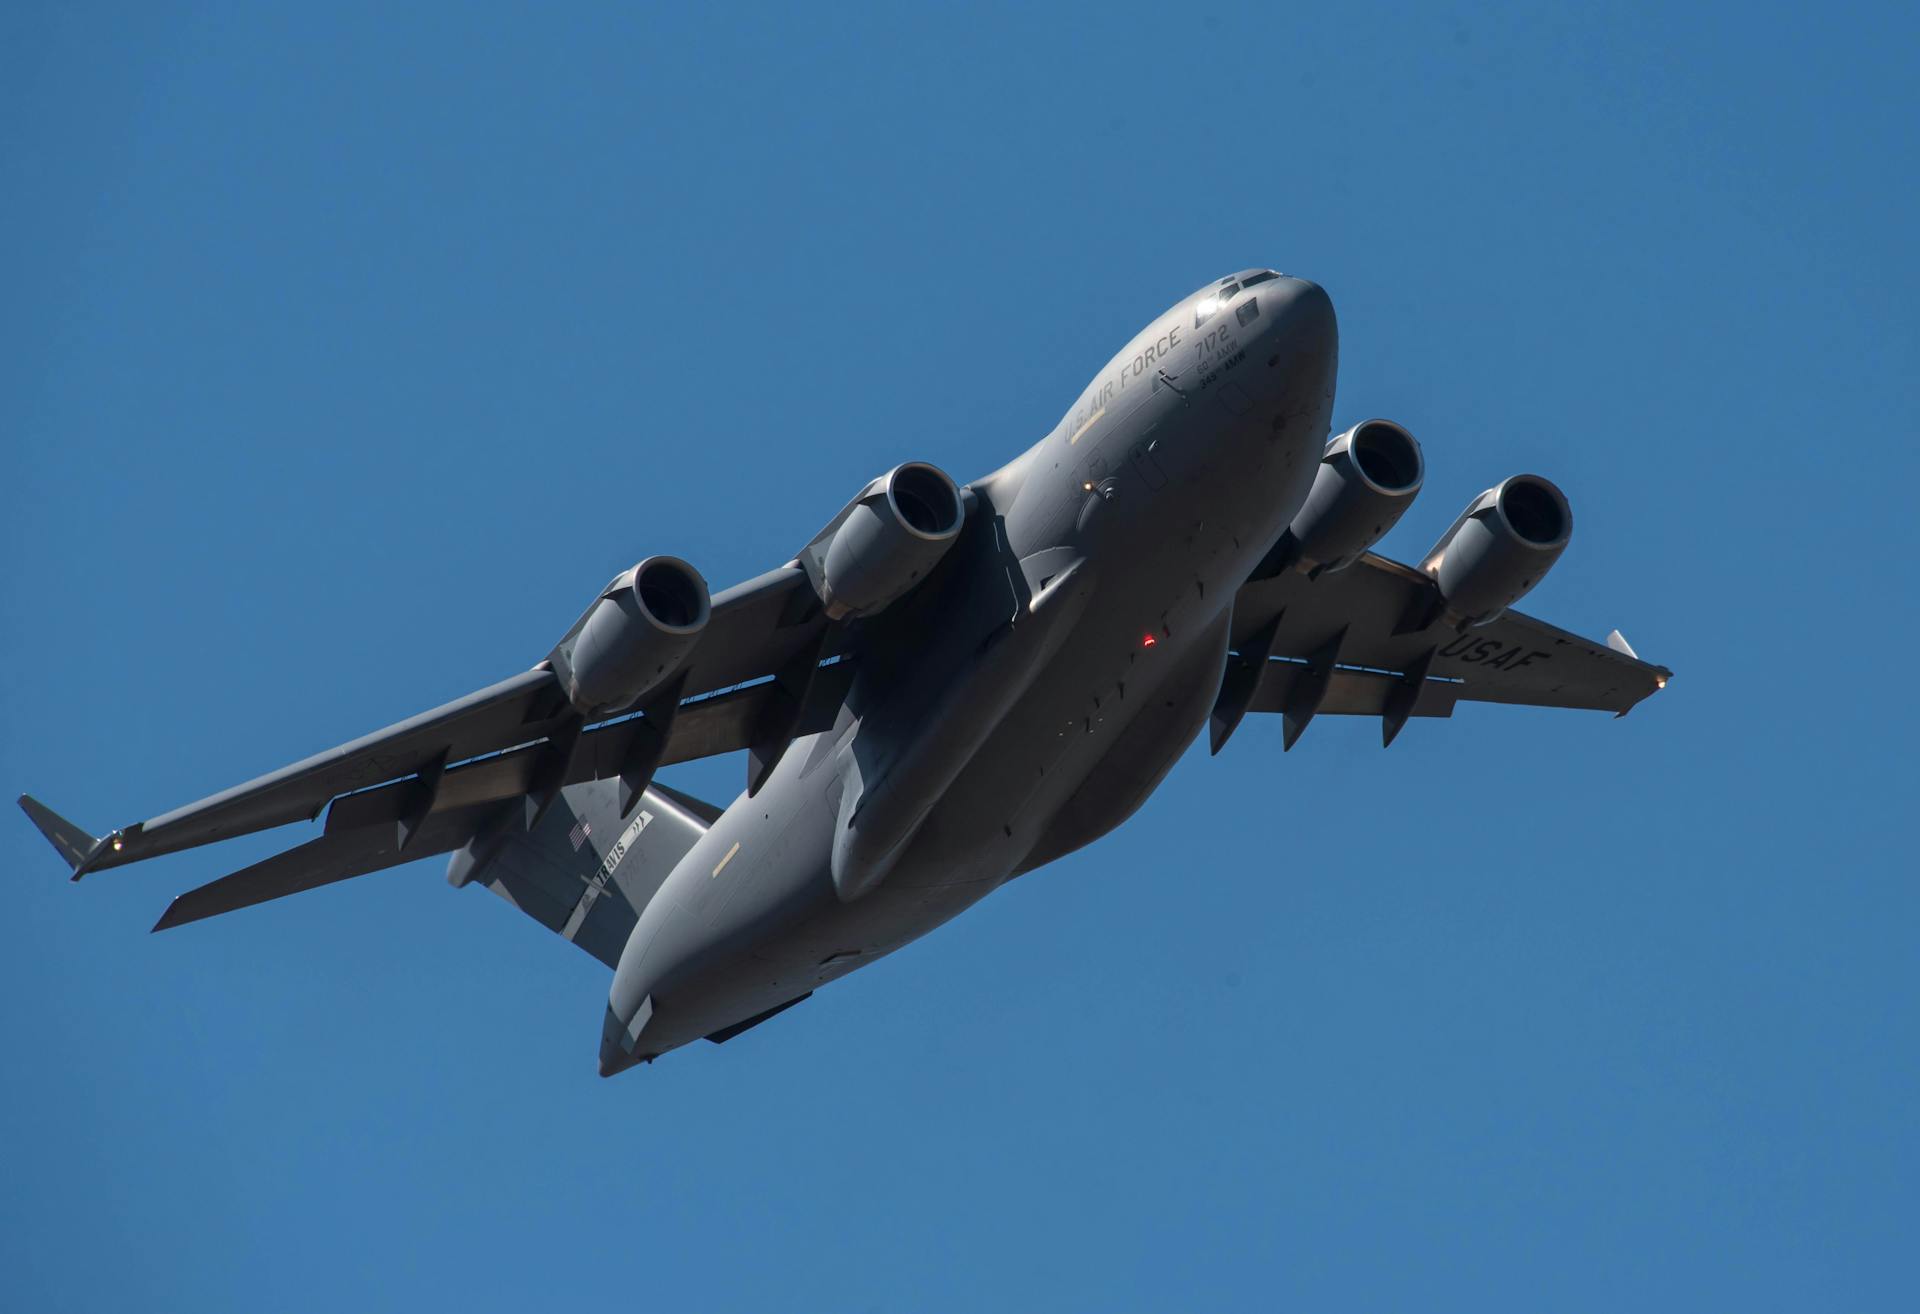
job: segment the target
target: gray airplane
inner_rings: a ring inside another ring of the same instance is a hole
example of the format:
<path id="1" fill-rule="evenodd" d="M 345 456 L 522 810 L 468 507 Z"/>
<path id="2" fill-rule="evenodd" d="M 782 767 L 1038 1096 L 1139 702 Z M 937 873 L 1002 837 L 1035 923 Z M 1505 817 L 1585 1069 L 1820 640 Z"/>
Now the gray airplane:
<path id="1" fill-rule="evenodd" d="M 538 666 L 494 686 L 183 808 L 95 837 L 25 795 L 19 803 L 80 878 L 94 872 L 326 813 L 317 838 L 175 898 L 155 931 L 447 852 L 450 884 L 481 884 L 614 969 L 599 1051 L 604 1076 L 702 1038 L 722 1043 L 939 926 L 997 888 L 1112 831 L 1140 806 L 1203 727 L 1217 753 L 1248 712 L 1280 714 L 1288 750 L 1317 714 L 1378 715 L 1388 745 L 1411 717 L 1449 717 L 1460 700 L 1628 711 L 1671 675 L 1639 660 L 1617 631 L 1600 645 L 1509 610 L 1552 567 L 1570 540 L 1568 500 L 1544 477 L 1518 474 L 1479 495 L 1414 567 L 1369 552 L 1421 489 L 1424 459 L 1405 427 L 1373 418 L 1329 440 L 1338 334 L 1330 298 L 1314 283 L 1257 268 L 1208 284 L 1155 319 L 1102 368 L 1050 433 L 1008 465 L 961 488 L 931 464 L 908 462 L 871 481 L 787 564 L 715 595 L 685 560 L 652 555 L 613 579 Z M 659 767 L 740 749 L 746 752 L 745 792 L 721 809 L 655 781 Z"/>

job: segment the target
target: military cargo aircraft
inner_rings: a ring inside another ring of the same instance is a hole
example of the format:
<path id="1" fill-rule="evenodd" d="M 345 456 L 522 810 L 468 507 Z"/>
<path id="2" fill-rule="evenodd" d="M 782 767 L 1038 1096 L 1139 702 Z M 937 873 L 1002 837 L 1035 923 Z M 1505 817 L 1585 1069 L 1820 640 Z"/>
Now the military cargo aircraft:
<path id="1" fill-rule="evenodd" d="M 1563 554 L 1573 525 L 1567 498 L 1545 477 L 1520 473 L 1476 496 L 1432 548 L 1410 567 L 1369 552 L 1421 490 L 1424 458 L 1406 427 L 1370 418 L 1328 440 L 1338 364 L 1336 314 L 1321 286 L 1255 268 L 1207 284 L 1155 319 L 1101 369 L 1051 432 L 1009 464 L 962 487 L 929 463 L 905 462 L 865 485 L 791 561 L 715 595 L 686 560 L 652 555 L 612 579 L 541 662 L 521 675 L 193 804 L 95 837 L 25 795 L 19 803 L 71 867 L 72 878 L 326 813 L 316 838 L 174 899 L 155 931 L 447 852 L 452 885 L 481 884 L 614 970 L 599 1048 L 604 1076 L 702 1038 L 722 1043 L 938 927 L 995 889 L 1110 832 L 1139 808 L 1203 728 L 1217 754 L 1248 713 L 1280 715 L 1288 750 L 1317 715 L 1377 715 L 1388 745 L 1411 718 L 1449 717 L 1461 700 L 1627 711 L 1668 681 L 1618 635 L 1596 644 L 1511 610 Z M 660 767 L 744 749 L 745 790 L 722 809 L 656 780 Z"/>

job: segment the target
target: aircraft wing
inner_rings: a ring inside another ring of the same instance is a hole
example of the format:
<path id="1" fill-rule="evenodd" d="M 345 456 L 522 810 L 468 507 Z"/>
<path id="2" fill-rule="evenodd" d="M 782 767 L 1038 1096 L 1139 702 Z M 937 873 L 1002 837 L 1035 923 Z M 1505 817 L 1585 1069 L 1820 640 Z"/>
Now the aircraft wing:
<path id="1" fill-rule="evenodd" d="M 1289 749 L 1316 713 L 1382 716 L 1384 741 L 1390 743 L 1410 716 L 1447 717 L 1460 700 L 1606 710 L 1621 715 L 1667 683 L 1670 670 L 1640 661 L 1617 632 L 1599 644 L 1515 611 L 1486 624 L 1459 631 L 1435 621 L 1437 589 L 1429 575 L 1369 552 L 1349 567 L 1314 579 L 1293 570 L 1245 584 L 1236 595 L 1231 659 L 1209 731 L 1216 753 L 1247 711 L 1284 715 L 1284 744 Z"/>
<path id="2" fill-rule="evenodd" d="M 20 805 L 73 869 L 73 877 L 317 816 L 330 805 L 328 835 L 381 822 L 394 840 L 387 857 L 399 862 L 460 846 L 474 831 L 451 822 L 523 796 L 540 809 L 566 784 L 618 775 L 638 789 L 659 765 L 748 748 L 775 756 L 792 738 L 830 725 L 852 666 L 836 659 L 845 630 L 828 625 L 804 570 L 796 561 L 713 596 L 708 624 L 673 700 L 635 717 L 621 707 L 590 728 L 573 708 L 548 664 L 181 808 L 96 838 L 27 795 Z"/>

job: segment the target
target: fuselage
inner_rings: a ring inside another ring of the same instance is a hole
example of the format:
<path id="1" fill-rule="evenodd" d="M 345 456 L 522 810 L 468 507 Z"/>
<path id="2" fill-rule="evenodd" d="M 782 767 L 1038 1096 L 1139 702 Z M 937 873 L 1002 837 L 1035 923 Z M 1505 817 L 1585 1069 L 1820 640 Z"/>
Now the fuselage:
<path id="1" fill-rule="evenodd" d="M 1194 292 L 1152 322 L 1097 374 L 1054 429 L 1010 465 L 967 486 L 972 508 L 963 537 L 932 577 L 863 630 L 855 676 L 833 729 L 793 742 L 759 792 L 739 797 L 675 868 L 640 915 L 616 971 L 603 1040 L 602 1071 L 612 1071 L 767 1012 L 926 934 L 1010 879 L 1108 833 L 1142 804 L 1204 724 L 1220 680 L 1235 592 L 1303 502 L 1329 428 L 1337 364 L 1337 329 L 1329 298 L 1313 283 L 1252 269 Z"/>

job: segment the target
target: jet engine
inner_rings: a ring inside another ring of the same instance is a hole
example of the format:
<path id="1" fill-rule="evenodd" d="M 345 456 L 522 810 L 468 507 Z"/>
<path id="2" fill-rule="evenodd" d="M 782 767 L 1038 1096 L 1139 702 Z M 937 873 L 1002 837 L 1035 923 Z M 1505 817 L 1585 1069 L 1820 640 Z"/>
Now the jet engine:
<path id="1" fill-rule="evenodd" d="M 684 664 L 710 618 L 709 588 L 700 574 L 684 560 L 669 556 L 652 556 L 614 578 L 579 623 L 572 637 L 555 650 L 553 660 L 571 702 L 583 712 L 626 706 L 656 688 Z"/>
<path id="2" fill-rule="evenodd" d="M 1558 487 L 1541 476 L 1526 474 L 1514 476 L 1476 497 L 1424 559 L 1423 569 L 1434 578 L 1450 613 L 1476 626 L 1494 620 L 1538 583 L 1558 559 L 1569 541 L 1572 522 L 1570 506 Z"/>
<path id="3" fill-rule="evenodd" d="M 812 546 L 816 586 L 829 617 L 862 616 L 880 611 L 916 586 L 946 554 L 958 537 L 965 514 L 960 492 L 946 474 L 930 464 L 911 462 L 899 466 L 871 483 Z"/>
<path id="4" fill-rule="evenodd" d="M 1292 567 L 1314 576 L 1348 566 L 1391 529 L 1421 489 L 1424 470 L 1420 445 L 1404 427 L 1387 420 L 1373 419 L 1361 422 L 1333 439 L 1327 446 L 1304 504 L 1291 522 L 1276 550 L 1282 555 L 1275 565 L 1281 569 Z"/>

